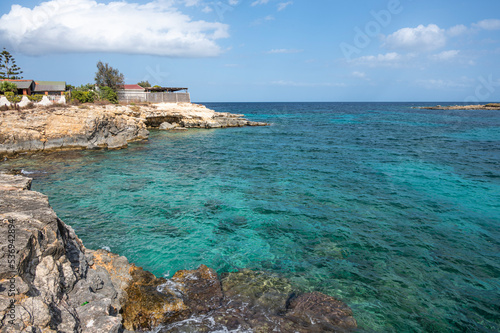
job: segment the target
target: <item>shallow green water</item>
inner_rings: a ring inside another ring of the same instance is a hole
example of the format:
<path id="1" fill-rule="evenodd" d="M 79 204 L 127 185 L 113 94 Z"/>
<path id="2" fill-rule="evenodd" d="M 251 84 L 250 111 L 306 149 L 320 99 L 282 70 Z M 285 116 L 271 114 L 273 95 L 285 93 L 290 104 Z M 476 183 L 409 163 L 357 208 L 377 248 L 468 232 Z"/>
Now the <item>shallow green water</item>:
<path id="1" fill-rule="evenodd" d="M 0 168 L 19 168 L 36 179 L 32 188 L 48 195 L 58 215 L 75 229 L 88 248 L 107 247 L 160 276 L 174 273 L 180 269 L 193 269 L 203 262 L 221 272 L 245 268 L 270 270 L 288 277 L 305 290 L 318 290 L 343 300 L 352 307 L 362 331 L 391 332 L 495 332 L 500 330 L 500 136 L 500 113 L 481 111 L 436 111 L 412 109 L 410 104 L 328 103 L 250 103 L 246 104 L 207 104 L 217 110 L 247 114 L 250 119 L 274 123 L 271 127 L 212 130 L 193 130 L 186 133 L 152 132 L 149 142 L 132 144 L 127 150 L 58 153 L 1 163 Z"/>

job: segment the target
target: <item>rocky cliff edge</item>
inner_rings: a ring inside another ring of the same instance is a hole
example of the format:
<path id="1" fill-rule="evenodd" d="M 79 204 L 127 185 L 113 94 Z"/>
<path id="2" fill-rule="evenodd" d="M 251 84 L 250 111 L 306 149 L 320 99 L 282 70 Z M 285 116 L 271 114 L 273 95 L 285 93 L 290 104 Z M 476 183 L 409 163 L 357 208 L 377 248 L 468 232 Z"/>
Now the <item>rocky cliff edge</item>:
<path id="1" fill-rule="evenodd" d="M 114 149 L 126 147 L 129 142 L 147 139 L 149 134 L 147 128 L 159 128 L 161 124 L 170 129 L 239 127 L 244 126 L 261 126 L 267 124 L 248 121 L 241 115 L 226 113 L 218 113 L 201 105 L 186 103 L 173 104 L 163 103 L 147 105 L 102 105 L 85 104 L 78 106 L 64 106 L 58 105 L 40 106 L 30 109 L 0 111 L 0 156 L 23 152 L 65 149 L 94 149 L 105 148 Z"/>

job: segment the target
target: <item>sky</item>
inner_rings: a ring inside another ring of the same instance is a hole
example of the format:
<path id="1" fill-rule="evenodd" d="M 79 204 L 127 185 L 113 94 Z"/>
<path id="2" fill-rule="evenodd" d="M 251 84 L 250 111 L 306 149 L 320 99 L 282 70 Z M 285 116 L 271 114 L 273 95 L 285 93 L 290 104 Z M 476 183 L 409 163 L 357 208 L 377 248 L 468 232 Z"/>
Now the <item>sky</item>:
<path id="1" fill-rule="evenodd" d="M 25 79 L 63 81 L 76 86 L 94 82 L 97 61 L 102 61 L 123 72 L 127 85 L 146 80 L 155 85 L 174 87 L 188 87 L 194 102 L 273 102 L 398 101 L 477 102 L 500 101 L 500 0 L 365 0 L 354 1 L 342 0 L 126 0 L 122 1 L 88 0 L 2 0 L 0 4 L 0 47 L 5 47 L 14 57 Z"/>

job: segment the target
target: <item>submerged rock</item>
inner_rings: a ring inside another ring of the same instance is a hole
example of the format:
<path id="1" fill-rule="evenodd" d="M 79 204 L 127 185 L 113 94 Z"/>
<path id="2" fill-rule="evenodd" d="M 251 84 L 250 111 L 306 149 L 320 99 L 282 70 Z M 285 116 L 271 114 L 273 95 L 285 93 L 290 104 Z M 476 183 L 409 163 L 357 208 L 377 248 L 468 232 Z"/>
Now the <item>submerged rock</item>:
<path id="1" fill-rule="evenodd" d="M 289 281 L 276 275 L 265 272 L 242 270 L 244 271 L 225 274 L 221 279 L 223 295 L 220 307 L 205 313 L 195 313 L 186 320 L 162 326 L 159 332 L 165 333 L 230 331 L 247 332 L 346 332 L 353 331 L 357 326 L 351 310 L 348 306 L 332 297 L 320 293 L 302 294 L 297 295 Z M 186 275 L 196 271 L 192 271 Z"/>
<path id="2" fill-rule="evenodd" d="M 93 251 L 86 249 L 72 228 L 59 219 L 49 205 L 47 196 L 30 190 L 31 179 L 18 175 L 0 174 L 0 332 L 65 332 L 112 333 L 155 329 L 160 332 L 208 332 L 234 330 L 254 332 L 345 332 L 356 328 L 356 323 L 348 306 L 332 297 L 319 293 L 299 294 L 288 280 L 274 274 L 247 270 L 225 274 L 220 278 L 214 270 L 203 265 L 196 270 L 180 270 L 169 280 L 157 278 L 151 273 L 128 262 L 127 258 L 102 250 Z"/>

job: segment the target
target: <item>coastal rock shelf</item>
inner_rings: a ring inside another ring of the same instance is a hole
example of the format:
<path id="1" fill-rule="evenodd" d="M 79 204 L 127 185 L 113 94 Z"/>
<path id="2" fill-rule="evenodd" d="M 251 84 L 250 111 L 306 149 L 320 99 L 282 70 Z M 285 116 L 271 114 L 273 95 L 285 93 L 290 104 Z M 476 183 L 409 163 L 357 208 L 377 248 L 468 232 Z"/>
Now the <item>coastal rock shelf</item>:
<path id="1" fill-rule="evenodd" d="M 182 103 L 176 104 L 163 103 L 141 106 L 131 105 L 127 106 L 115 105 L 98 106 L 94 105 L 69 106 L 59 107 L 54 106 L 38 107 L 32 109 L 10 110 L 0 112 L 0 156 L 24 152 L 64 149 L 92 149 L 105 148 L 114 149 L 126 147 L 129 142 L 147 139 L 149 134 L 147 127 L 158 128 L 163 123 L 171 123 L 170 129 L 239 127 L 244 126 L 264 126 L 268 124 L 248 121 L 243 116 L 226 113 L 218 113 L 203 106 L 189 103 Z"/>
<path id="2" fill-rule="evenodd" d="M 491 104 L 479 105 L 463 105 L 443 106 L 439 105 L 431 107 L 420 107 L 420 109 L 435 110 L 500 110 L 500 103 L 489 103 Z"/>
<path id="3" fill-rule="evenodd" d="M 17 175 L 0 174 L 0 332 L 78 332 L 107 333 L 141 331 L 154 329 L 159 332 L 203 332 L 235 330 L 262 332 L 344 332 L 356 329 L 356 322 L 349 307 L 336 299 L 320 293 L 297 293 L 287 279 L 264 272 L 243 271 L 219 275 L 213 270 L 203 265 L 192 271 L 178 271 L 171 279 L 157 278 L 151 273 L 129 263 L 126 258 L 103 250 L 87 250 L 72 228 L 58 218 L 44 195 L 30 190 L 31 179 Z"/>

